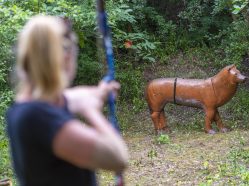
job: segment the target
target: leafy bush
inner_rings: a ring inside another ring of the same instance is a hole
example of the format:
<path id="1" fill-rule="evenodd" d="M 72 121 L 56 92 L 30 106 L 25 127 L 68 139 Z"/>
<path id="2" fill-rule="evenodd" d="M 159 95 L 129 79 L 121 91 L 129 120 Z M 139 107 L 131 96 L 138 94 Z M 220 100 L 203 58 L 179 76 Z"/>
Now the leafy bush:
<path id="1" fill-rule="evenodd" d="M 187 3 L 186 9 L 179 14 L 180 20 L 183 27 L 187 28 L 187 32 L 188 30 L 187 36 L 191 46 L 197 46 L 195 45 L 202 46 L 203 44 L 208 46 L 212 45 L 217 44 L 219 43 L 221 38 L 217 37 L 218 34 L 219 36 L 219 32 L 228 27 L 230 23 L 232 20 L 230 16 L 228 11 L 224 9 L 219 9 L 219 11 L 218 12 L 217 7 L 218 5 L 213 3 L 212 1 L 206 0 L 205 1 L 199 0 L 192 0 Z"/>
<path id="2" fill-rule="evenodd" d="M 0 91 L 1 96 L 0 97 L 0 147 L 1 151 L 0 156 L 0 179 L 2 178 L 9 177 L 11 174 L 13 177 L 13 172 L 12 172 L 9 154 L 8 145 L 9 145 L 6 134 L 5 123 L 5 114 L 7 106 L 9 105 L 12 100 L 13 95 L 13 91 L 9 91 L 5 90 L 7 91 Z"/>
<path id="3" fill-rule="evenodd" d="M 248 121 L 249 117 L 249 110 L 248 112 L 249 104 L 249 94 L 247 90 L 245 89 L 241 89 L 241 90 L 237 92 L 235 97 L 226 105 L 228 114 L 229 113 L 233 113 L 233 120 L 234 120 L 238 121 L 233 123 L 235 124 L 232 125 L 239 125 L 237 124 L 243 125 L 240 127 L 248 128 L 248 124 L 244 121 Z M 238 126 L 231 126 L 233 127 L 237 127 Z"/>
<path id="4" fill-rule="evenodd" d="M 145 29 L 147 29 L 150 34 L 154 36 L 156 43 L 156 49 L 154 52 L 158 59 L 159 55 L 162 59 L 166 54 L 166 56 L 171 55 L 177 51 L 177 47 L 176 43 L 177 37 L 177 31 L 176 33 L 177 26 L 171 20 L 167 20 L 154 9 L 155 8 L 150 7 L 146 7 L 145 9 L 144 7 L 143 13 L 145 14 L 146 20 L 145 24 L 144 25 Z"/>
<path id="5" fill-rule="evenodd" d="M 142 70 L 142 68 L 137 67 L 135 70 L 134 67 L 131 63 L 127 63 L 123 62 L 124 63 L 119 63 L 117 66 L 117 79 L 121 84 L 120 100 L 122 103 L 131 104 L 132 106 L 133 111 L 139 111 L 140 109 L 145 107 L 145 100 L 143 99 L 144 95 L 144 86 L 145 88 Z"/>
<path id="6" fill-rule="evenodd" d="M 74 82 L 75 85 L 83 84 L 86 85 L 92 85 L 97 84 L 100 79 L 102 78 L 104 71 L 104 64 L 101 63 L 91 58 L 87 55 L 86 54 L 82 54 L 79 56 L 78 63 L 77 76 Z"/>
<path id="7" fill-rule="evenodd" d="M 243 20 L 237 20 L 239 21 L 234 21 L 226 31 L 226 36 L 222 42 L 220 49 L 222 51 L 224 51 L 224 55 L 225 57 L 223 61 L 221 61 L 221 63 L 228 64 L 236 64 L 239 66 L 241 63 L 243 58 L 247 53 L 248 55 L 249 41 L 249 25 Z"/>

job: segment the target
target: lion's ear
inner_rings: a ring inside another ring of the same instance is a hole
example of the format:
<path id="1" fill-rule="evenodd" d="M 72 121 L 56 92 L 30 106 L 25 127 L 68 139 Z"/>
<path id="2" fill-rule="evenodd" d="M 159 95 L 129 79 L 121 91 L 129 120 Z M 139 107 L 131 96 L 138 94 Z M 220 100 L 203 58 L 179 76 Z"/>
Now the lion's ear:
<path id="1" fill-rule="evenodd" d="M 234 68 L 235 68 L 235 64 L 231 64 L 233 65 L 228 66 L 228 71 L 229 71 Z"/>

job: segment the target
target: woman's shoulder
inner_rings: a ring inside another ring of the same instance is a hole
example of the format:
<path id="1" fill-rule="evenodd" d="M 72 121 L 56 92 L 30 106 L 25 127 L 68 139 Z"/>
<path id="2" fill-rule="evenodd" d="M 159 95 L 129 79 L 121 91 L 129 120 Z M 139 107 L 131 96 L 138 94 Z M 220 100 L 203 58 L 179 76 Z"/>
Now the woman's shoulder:
<path id="1" fill-rule="evenodd" d="M 7 111 L 7 117 L 29 118 L 42 117 L 46 116 L 47 115 L 61 114 L 65 114 L 67 110 L 63 107 L 59 107 L 43 101 L 35 101 L 21 102 L 17 102 L 15 101 L 9 108 Z"/>
<path id="2" fill-rule="evenodd" d="M 15 102 L 11 105 L 6 114 L 7 123 L 9 127 L 18 125 L 23 127 L 21 128 L 24 129 L 29 129 L 43 131 L 49 130 L 53 130 L 62 126 L 70 120 L 71 120 L 75 119 L 74 115 L 62 108 L 58 107 L 55 106 L 45 102 L 37 101 L 31 101 L 29 102 Z"/>
<path id="3" fill-rule="evenodd" d="M 30 101 L 24 102 L 14 101 L 10 106 L 8 110 L 16 110 L 14 111 L 21 110 L 31 112 L 38 109 L 40 110 L 45 109 L 52 108 L 52 105 L 48 103 L 40 101 Z"/>

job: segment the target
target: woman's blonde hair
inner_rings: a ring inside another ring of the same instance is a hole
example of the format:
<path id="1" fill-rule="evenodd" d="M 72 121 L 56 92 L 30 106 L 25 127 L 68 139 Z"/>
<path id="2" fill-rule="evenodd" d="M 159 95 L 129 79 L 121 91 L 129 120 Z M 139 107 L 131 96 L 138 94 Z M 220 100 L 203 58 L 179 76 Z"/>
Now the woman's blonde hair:
<path id="1" fill-rule="evenodd" d="M 19 36 L 17 52 L 17 71 L 19 75 L 19 91 L 25 87 L 29 87 L 30 91 L 32 92 L 32 96 L 36 99 L 50 98 L 57 96 L 68 85 L 63 68 L 64 57 L 63 52 L 64 48 L 63 47 L 63 35 L 65 34 L 66 30 L 62 20 L 58 18 L 50 16 L 36 16 L 29 20 L 21 32 Z"/>

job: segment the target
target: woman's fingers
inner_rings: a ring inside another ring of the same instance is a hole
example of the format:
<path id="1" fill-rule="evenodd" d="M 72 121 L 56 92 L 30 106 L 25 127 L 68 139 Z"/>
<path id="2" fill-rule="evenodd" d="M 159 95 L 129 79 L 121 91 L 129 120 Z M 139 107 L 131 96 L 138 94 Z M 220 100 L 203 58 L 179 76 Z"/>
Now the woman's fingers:
<path id="1" fill-rule="evenodd" d="M 112 81 L 108 83 L 104 81 L 100 81 L 98 88 L 99 86 L 99 92 L 104 99 L 106 99 L 109 93 L 113 93 L 114 95 L 114 97 L 116 97 L 118 92 L 120 88 L 120 84 L 116 81 Z"/>
<path id="2" fill-rule="evenodd" d="M 71 112 L 76 113 L 82 113 L 83 111 L 90 110 L 96 110 L 101 111 L 103 107 L 105 101 L 110 93 L 112 93 L 114 97 L 114 99 L 117 95 L 119 88 L 120 90 L 120 85 L 117 81 L 112 81 L 108 83 L 103 81 L 101 81 L 98 86 L 81 86 L 69 89 L 64 92 L 65 95 L 67 99 L 69 108 Z"/>

